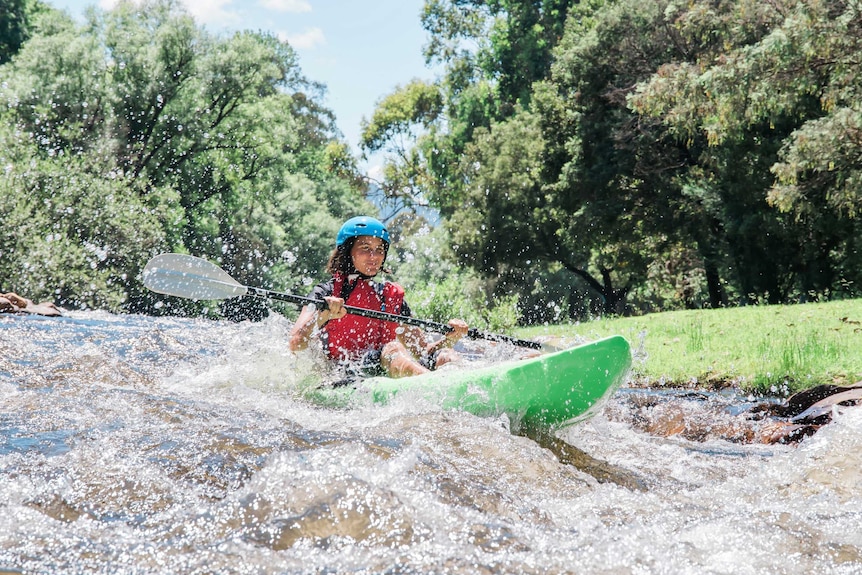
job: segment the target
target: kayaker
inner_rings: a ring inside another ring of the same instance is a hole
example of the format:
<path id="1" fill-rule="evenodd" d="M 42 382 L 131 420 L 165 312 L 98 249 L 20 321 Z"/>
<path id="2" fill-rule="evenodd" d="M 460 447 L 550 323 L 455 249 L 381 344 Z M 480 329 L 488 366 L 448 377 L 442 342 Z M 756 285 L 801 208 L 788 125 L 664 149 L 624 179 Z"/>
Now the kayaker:
<path id="1" fill-rule="evenodd" d="M 358 366 L 364 375 L 388 375 L 392 377 L 419 375 L 456 360 L 461 356 L 451 347 L 468 332 L 468 325 L 460 319 L 451 319 L 448 324 L 454 329 L 439 340 L 428 343 L 419 328 L 346 313 L 345 305 L 408 316 L 412 313 L 404 298 L 404 290 L 399 284 L 387 281 L 380 282 L 373 279 L 382 271 L 390 245 L 390 235 L 384 224 L 373 217 L 359 216 L 350 219 L 343 224 L 336 237 L 336 246 L 329 259 L 326 270 L 333 275 L 329 281 L 319 284 L 312 290 L 311 297 L 327 301 L 328 307 L 320 312 L 313 304 L 304 307 L 291 331 L 289 346 L 292 351 L 307 349 L 311 337 L 318 336 L 328 357 L 346 365 Z"/>

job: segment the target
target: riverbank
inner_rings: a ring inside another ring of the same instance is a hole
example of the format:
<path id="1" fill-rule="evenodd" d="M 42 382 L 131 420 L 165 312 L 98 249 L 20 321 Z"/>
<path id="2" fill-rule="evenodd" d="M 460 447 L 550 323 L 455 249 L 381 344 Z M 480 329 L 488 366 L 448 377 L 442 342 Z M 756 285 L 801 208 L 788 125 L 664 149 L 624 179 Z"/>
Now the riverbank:
<path id="1" fill-rule="evenodd" d="M 629 339 L 634 351 L 632 385 L 656 387 L 670 386 L 703 387 L 718 389 L 732 386 L 748 391 L 773 395 L 785 395 L 821 384 L 849 385 L 862 379 L 862 299 L 807 304 L 760 306 L 666 312 L 634 317 L 603 319 L 574 324 L 530 328 L 519 331 L 521 337 L 597 338 L 619 333 Z"/>

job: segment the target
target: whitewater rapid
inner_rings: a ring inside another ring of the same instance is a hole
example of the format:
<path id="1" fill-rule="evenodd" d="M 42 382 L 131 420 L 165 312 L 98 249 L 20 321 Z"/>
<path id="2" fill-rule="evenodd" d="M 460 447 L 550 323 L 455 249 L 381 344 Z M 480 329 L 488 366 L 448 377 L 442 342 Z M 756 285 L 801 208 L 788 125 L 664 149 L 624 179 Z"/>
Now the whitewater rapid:
<path id="1" fill-rule="evenodd" d="M 621 389 L 598 417 L 560 432 L 559 438 L 591 455 L 645 479 L 644 492 L 604 482 L 558 461 L 554 454 L 526 438 L 512 435 L 505 419 L 485 419 L 410 400 L 340 411 L 318 408 L 303 400 L 302 390 L 318 381 L 319 359 L 313 353 L 291 354 L 286 345 L 290 322 L 277 314 L 257 324 L 75 312 L 66 317 L 0 316 L 0 573 L 240 574 L 313 573 L 741 574 L 784 573 L 862 574 L 862 409 L 849 408 L 800 446 L 741 444 L 708 435 L 701 441 L 652 435 L 631 424 L 631 390 Z M 512 351 L 490 346 L 483 351 L 503 359 Z"/>

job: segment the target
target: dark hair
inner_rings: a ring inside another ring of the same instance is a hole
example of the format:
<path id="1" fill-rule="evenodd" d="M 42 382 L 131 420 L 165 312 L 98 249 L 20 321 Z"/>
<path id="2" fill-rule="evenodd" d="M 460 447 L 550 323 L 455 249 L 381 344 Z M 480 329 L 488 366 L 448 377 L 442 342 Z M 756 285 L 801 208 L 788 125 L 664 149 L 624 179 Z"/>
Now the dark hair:
<path id="1" fill-rule="evenodd" d="M 339 273 L 344 275 L 348 275 L 356 272 L 352 260 L 350 253 L 356 240 L 356 237 L 350 237 L 334 249 L 330 256 L 326 269 L 330 274 L 334 275 Z"/>

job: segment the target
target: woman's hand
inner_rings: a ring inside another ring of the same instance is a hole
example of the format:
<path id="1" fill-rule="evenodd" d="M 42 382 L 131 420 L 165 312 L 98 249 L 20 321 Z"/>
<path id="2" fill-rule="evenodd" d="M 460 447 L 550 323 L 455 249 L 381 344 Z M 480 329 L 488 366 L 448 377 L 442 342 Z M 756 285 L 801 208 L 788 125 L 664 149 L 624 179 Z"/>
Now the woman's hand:
<path id="1" fill-rule="evenodd" d="M 448 345 L 453 345 L 468 333 L 469 328 L 467 323 L 460 319 L 451 319 L 447 324 L 454 329 L 450 332 L 444 335 Z"/>
<path id="2" fill-rule="evenodd" d="M 407 346 L 418 356 L 424 353 L 429 355 L 437 352 L 441 352 L 455 345 L 455 343 L 467 334 L 469 327 L 465 321 L 458 319 L 452 319 L 448 323 L 452 330 L 440 338 L 430 343 L 426 343 L 421 331 L 416 328 L 410 328 L 403 330 L 406 332 L 412 331 L 414 338 L 402 337 L 403 342 L 413 344 Z M 453 355 L 448 357 L 458 357 L 459 355 L 453 350 L 449 350 Z M 452 359 L 447 359 L 442 363 L 438 363 L 439 366 Z"/>
<path id="3" fill-rule="evenodd" d="M 298 351 L 306 349 L 310 338 L 316 327 L 320 329 L 329 321 L 335 319 L 339 319 L 348 313 L 344 308 L 344 300 L 341 298 L 329 297 L 325 297 L 328 307 L 320 312 L 314 304 L 310 304 L 304 307 L 300 315 L 297 319 L 290 333 L 289 346 L 292 351 Z"/>
<path id="4" fill-rule="evenodd" d="M 332 320 L 340 319 L 348 314 L 344 306 L 344 299 L 332 296 L 328 296 L 323 299 L 327 302 L 328 308 L 319 312 L 317 320 L 318 327 L 321 327 Z"/>

